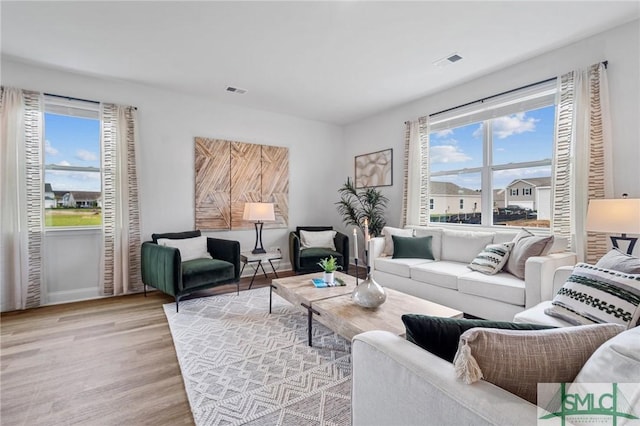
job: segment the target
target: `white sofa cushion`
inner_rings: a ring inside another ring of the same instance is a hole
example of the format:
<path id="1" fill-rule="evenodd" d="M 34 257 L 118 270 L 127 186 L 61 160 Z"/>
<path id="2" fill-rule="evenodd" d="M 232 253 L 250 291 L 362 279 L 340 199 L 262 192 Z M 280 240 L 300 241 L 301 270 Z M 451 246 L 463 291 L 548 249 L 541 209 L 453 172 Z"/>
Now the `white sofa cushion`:
<path id="1" fill-rule="evenodd" d="M 443 229 L 441 228 L 430 227 L 420 226 L 407 226 L 407 229 L 413 229 L 416 237 L 432 236 L 432 252 L 435 260 L 441 260 L 442 242 L 442 237 Z"/>
<path id="2" fill-rule="evenodd" d="M 458 278 L 458 290 L 462 293 L 470 294 L 520 306 L 525 306 L 525 285 L 524 281 L 508 273 L 499 273 L 495 275 L 488 275 L 477 272 L 470 272 Z"/>
<path id="3" fill-rule="evenodd" d="M 493 243 L 497 244 L 500 243 L 513 242 L 515 238 L 518 234 L 518 232 L 496 232 L 494 236 Z"/>
<path id="4" fill-rule="evenodd" d="M 381 257 L 375 259 L 374 268 L 379 271 L 384 272 L 402 277 L 409 278 L 411 275 L 410 271 L 411 267 L 425 263 L 434 262 L 433 260 L 416 258 L 402 258 L 394 259 L 390 257 Z"/>
<path id="5" fill-rule="evenodd" d="M 441 260 L 461 262 L 467 264 L 471 262 L 475 257 L 479 253 L 489 244 L 493 242 L 494 232 L 462 231 L 444 229 L 442 236 L 442 245 Z"/>
<path id="6" fill-rule="evenodd" d="M 456 262 L 440 261 L 439 262 L 423 263 L 411 267 L 411 279 L 433 285 L 458 290 L 458 278 L 470 272 L 466 264 Z"/>
<path id="7" fill-rule="evenodd" d="M 513 322 L 520 323 L 528 323 L 563 327 L 572 326 L 572 324 L 561 319 L 547 315 L 545 312 L 546 309 L 551 307 L 551 301 L 544 301 L 530 308 L 518 313 L 514 317 Z"/>

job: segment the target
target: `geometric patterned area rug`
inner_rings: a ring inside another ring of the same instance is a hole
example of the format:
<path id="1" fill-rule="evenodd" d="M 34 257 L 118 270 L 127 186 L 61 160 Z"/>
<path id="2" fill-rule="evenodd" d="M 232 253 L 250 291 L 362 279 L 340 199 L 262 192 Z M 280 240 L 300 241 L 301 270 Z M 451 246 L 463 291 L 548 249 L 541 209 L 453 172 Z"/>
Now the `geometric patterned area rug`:
<path id="1" fill-rule="evenodd" d="M 269 288 L 264 287 L 253 290 L 181 301 L 179 314 L 175 312 L 175 303 L 164 304 L 194 420 L 197 426 L 222 425 L 349 425 L 351 421 L 350 405 L 351 373 L 350 342 L 315 321 L 313 325 L 313 348 L 307 345 L 307 314 L 273 293 L 273 312 L 268 314 Z"/>

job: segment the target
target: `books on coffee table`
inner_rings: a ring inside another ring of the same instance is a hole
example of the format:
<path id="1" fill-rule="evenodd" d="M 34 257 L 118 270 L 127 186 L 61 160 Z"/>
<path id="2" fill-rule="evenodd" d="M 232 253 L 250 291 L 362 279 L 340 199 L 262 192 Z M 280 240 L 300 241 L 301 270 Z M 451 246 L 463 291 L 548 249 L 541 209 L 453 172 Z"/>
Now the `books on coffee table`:
<path id="1" fill-rule="evenodd" d="M 339 278 L 335 278 L 335 282 L 333 283 L 329 283 L 325 282 L 322 278 L 312 278 L 311 280 L 315 287 L 318 288 L 334 287 L 339 286 L 346 286 L 346 284 L 343 280 Z"/>

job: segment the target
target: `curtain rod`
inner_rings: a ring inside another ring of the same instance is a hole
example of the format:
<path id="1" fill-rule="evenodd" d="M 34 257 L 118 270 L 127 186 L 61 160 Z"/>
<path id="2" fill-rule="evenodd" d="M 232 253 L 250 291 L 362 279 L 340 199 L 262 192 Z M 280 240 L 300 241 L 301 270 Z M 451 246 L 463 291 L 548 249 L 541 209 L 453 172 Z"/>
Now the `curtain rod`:
<path id="1" fill-rule="evenodd" d="M 427 116 L 431 117 L 460 108 L 477 103 L 481 103 L 487 100 L 507 94 L 520 90 L 524 89 L 549 82 L 557 79 L 557 77 L 553 77 L 540 81 L 509 90 L 493 95 L 463 104 L 454 107 L 439 111 L 435 113 L 430 114 Z M 606 69 L 608 66 L 608 61 L 606 60 L 602 62 L 602 63 Z"/>
<path id="2" fill-rule="evenodd" d="M 48 93 L 44 93 L 44 95 L 74 101 L 88 102 L 89 103 L 98 104 L 102 103 L 100 101 L 90 100 L 79 98 Z M 137 111 L 137 107 L 132 107 Z"/>

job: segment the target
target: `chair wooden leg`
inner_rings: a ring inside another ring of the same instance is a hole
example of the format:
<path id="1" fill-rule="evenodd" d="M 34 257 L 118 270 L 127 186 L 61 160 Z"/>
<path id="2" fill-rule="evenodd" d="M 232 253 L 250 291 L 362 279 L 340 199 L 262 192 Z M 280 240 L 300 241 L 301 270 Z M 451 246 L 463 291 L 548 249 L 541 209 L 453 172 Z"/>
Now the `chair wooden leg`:
<path id="1" fill-rule="evenodd" d="M 177 296 L 175 297 L 176 305 L 176 313 L 180 312 L 179 311 L 179 297 Z"/>
<path id="2" fill-rule="evenodd" d="M 240 284 L 240 280 L 238 280 L 236 284 L 237 284 L 237 295 L 239 295 Z"/>

